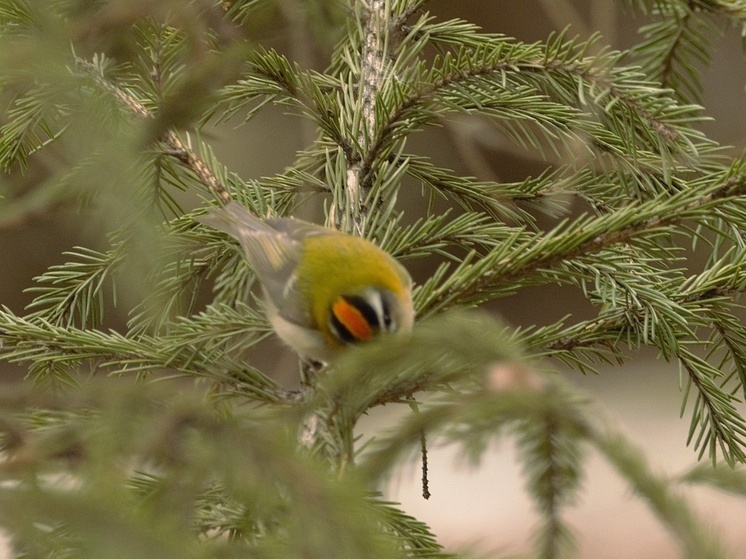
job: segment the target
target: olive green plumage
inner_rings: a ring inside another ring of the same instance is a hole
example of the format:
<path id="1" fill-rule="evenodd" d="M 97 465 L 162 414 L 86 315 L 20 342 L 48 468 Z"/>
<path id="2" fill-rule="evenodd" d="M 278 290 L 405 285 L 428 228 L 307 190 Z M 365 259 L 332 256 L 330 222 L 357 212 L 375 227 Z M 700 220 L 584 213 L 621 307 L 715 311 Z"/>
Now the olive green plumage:
<path id="1" fill-rule="evenodd" d="M 406 270 L 391 256 L 368 240 L 291 218 L 262 220 L 232 201 L 224 208 L 215 210 L 199 221 L 230 234 L 239 241 L 264 291 L 268 317 L 278 335 L 303 357 L 321 361 L 330 361 L 347 342 L 360 341 L 354 324 L 348 323 L 350 314 L 368 322 L 373 332 L 410 330 L 414 317 L 411 295 L 411 279 Z M 334 310 L 345 306 L 351 313 L 337 314 Z"/>

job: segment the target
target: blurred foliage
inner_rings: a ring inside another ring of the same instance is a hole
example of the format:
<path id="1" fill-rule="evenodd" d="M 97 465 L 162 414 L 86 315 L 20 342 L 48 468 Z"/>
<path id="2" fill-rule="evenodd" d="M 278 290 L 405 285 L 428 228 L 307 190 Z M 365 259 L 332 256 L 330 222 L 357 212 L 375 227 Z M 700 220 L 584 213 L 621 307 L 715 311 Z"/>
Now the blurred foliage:
<path id="1" fill-rule="evenodd" d="M 714 37 L 746 24 L 746 1 L 627 0 L 630 13 L 647 15 L 641 43 L 627 53 L 604 48 L 598 36 L 582 39 L 559 33 L 533 45 L 483 31 L 465 20 L 438 20 L 421 0 L 350 2 L 259 0 L 101 0 L 0 0 L 0 164 L 2 168 L 0 229 L 60 211 L 85 211 L 96 240 L 70 250 L 29 288 L 35 298 L 24 315 L 0 311 L 0 358 L 27 366 L 27 381 L 0 394 L 0 423 L 4 452 L 0 468 L 0 519 L 18 557 L 448 557 L 428 528 L 376 494 L 381 482 L 420 449 L 425 437 L 460 447 L 476 466 L 495 438 L 514 436 L 526 474 L 528 493 L 541 517 L 536 536 L 537 557 L 571 556 L 573 537 L 562 512 L 577 500 L 589 448 L 598 450 L 675 535 L 686 558 L 726 557 L 726 552 L 677 492 L 680 483 L 702 483 L 743 496 L 746 429 L 739 398 L 746 392 L 746 329 L 738 315 L 738 298 L 746 286 L 746 164 L 702 133 L 700 64 L 708 62 Z M 372 239 L 403 261 L 439 257 L 442 263 L 414 292 L 419 321 L 414 332 L 353 349 L 301 391 L 287 390 L 246 357 L 271 331 L 252 293 L 254 279 L 234 242 L 196 222 L 208 205 L 233 198 L 260 215 L 289 215 L 310 199 L 324 202 L 328 224 Z M 641 452 L 612 427 L 602 411 L 569 388 L 552 368 L 558 364 L 593 373 L 599 364 L 620 364 L 643 345 L 680 364 L 693 448 L 711 461 L 673 480 L 654 475 Z M 428 126 L 445 126 L 455 114 L 479 120 L 545 165 L 543 173 L 510 183 L 460 176 L 407 146 L 410 136 Z M 221 163 L 201 133 L 204 126 L 238 117 L 247 120 L 273 104 L 314 129 L 313 141 L 277 176 L 245 179 Z M 542 327 L 510 328 L 473 309 L 531 286 L 551 284 L 581 291 L 597 314 L 584 321 L 571 316 Z M 362 442 L 354 430 L 362 414 L 383 404 L 404 404 L 413 410 L 392 431 Z M 402 189 L 420 190 L 423 219 L 411 219 L 400 200 Z M 126 327 L 111 329 L 106 318 L 113 309 L 130 317 Z M 304 63 L 309 50 L 325 60 L 323 72 Z M 213 302 L 201 308 L 197 293 L 211 286 Z M 285 50 L 275 37 L 286 33 L 296 40 Z M 703 266 L 691 257 L 693 248 L 708 255 Z"/>

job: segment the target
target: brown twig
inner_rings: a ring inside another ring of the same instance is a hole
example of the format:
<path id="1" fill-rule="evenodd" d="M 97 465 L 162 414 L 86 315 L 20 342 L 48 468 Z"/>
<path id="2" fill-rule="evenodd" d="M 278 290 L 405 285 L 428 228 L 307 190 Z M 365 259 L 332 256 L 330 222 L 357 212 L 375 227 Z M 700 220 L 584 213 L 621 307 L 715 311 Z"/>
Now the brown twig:
<path id="1" fill-rule="evenodd" d="M 164 153 L 174 157 L 193 172 L 198 178 L 223 205 L 227 204 L 232 198 L 226 187 L 211 170 L 197 155 L 173 130 L 168 130 L 161 140 L 165 146 Z M 134 96 L 105 78 L 97 66 L 82 59 L 76 59 L 77 64 L 96 80 L 99 85 L 114 96 L 127 110 L 140 119 L 151 119 L 155 116 Z"/>

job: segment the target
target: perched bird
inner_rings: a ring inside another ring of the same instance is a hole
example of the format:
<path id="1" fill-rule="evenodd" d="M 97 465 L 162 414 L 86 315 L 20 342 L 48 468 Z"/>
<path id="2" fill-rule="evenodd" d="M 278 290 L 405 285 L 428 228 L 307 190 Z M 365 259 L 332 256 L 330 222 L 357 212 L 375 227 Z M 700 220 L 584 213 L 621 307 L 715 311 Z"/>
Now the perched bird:
<path id="1" fill-rule="evenodd" d="M 329 363 L 347 345 L 371 340 L 381 333 L 411 330 L 415 318 L 411 293 L 412 281 L 407 271 L 390 255 L 369 241 L 334 230 L 291 218 L 279 219 L 261 219 L 233 201 L 223 208 L 214 210 L 200 221 L 216 229 L 226 232 L 238 240 L 263 289 L 268 318 L 278 336 L 304 359 Z"/>

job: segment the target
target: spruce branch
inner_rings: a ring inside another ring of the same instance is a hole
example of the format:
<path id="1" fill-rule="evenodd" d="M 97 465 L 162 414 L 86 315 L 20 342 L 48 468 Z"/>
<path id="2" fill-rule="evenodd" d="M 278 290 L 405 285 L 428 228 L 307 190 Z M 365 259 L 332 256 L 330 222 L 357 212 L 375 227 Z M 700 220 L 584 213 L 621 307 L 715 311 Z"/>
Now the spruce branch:
<path id="1" fill-rule="evenodd" d="M 344 183 L 346 188 L 345 197 L 336 199 L 332 214 L 336 216 L 343 230 L 362 232 L 362 217 L 370 209 L 365 204 L 372 187 L 371 181 L 365 176 L 371 174 L 371 168 L 361 165 L 361 154 L 366 154 L 376 126 L 377 114 L 377 100 L 382 83 L 388 56 L 388 34 L 393 18 L 390 4 L 384 0 L 371 0 L 366 8 L 363 27 L 360 31 L 362 39 L 357 65 L 357 91 L 351 100 L 357 114 L 351 116 L 352 130 L 357 130 L 357 136 L 354 140 L 358 153 L 353 153 L 347 156 L 347 166 Z"/>
<path id="2" fill-rule="evenodd" d="M 726 205 L 746 192 L 746 175 L 726 176 L 705 183 L 696 191 L 686 191 L 640 203 L 633 203 L 609 216 L 589 217 L 558 226 L 547 235 L 536 234 L 530 241 L 518 241 L 518 237 L 506 248 L 507 242 L 477 264 L 464 261 L 453 274 L 462 276 L 468 271 L 471 277 L 458 282 L 457 286 L 446 288 L 421 303 L 421 314 L 427 315 L 443 307 L 477 300 L 491 290 L 509 290 L 512 283 L 545 270 L 550 270 L 569 260 L 588 256 L 615 245 L 631 241 L 642 235 L 648 235 L 691 219 L 702 220 L 708 217 L 707 211 Z"/>
<path id="3" fill-rule="evenodd" d="M 647 75 L 658 80 L 665 87 L 669 87 L 675 97 L 683 101 L 693 100 L 701 103 L 702 88 L 700 67 L 709 65 L 713 46 L 713 39 L 723 34 L 723 20 L 728 24 L 742 27 L 746 21 L 746 5 L 741 1 L 668 0 L 657 2 L 629 2 L 646 13 L 653 15 L 657 19 L 638 30 L 646 39 L 631 50 L 632 55 L 642 60 Z"/>
<path id="4" fill-rule="evenodd" d="M 34 279 L 40 286 L 28 288 L 27 292 L 36 293 L 36 297 L 27 308 L 30 310 L 37 309 L 37 315 L 57 326 L 68 326 L 79 325 L 83 329 L 97 327 L 103 322 L 107 287 L 111 290 L 112 298 L 116 292 L 109 283 L 112 275 L 116 275 L 118 267 L 122 265 L 124 255 L 120 244 L 118 248 L 104 253 L 78 246 L 74 250 L 63 254 L 72 260 L 62 265 L 53 266 L 44 274 Z M 52 284 L 47 287 L 42 284 Z M 112 303 L 116 305 L 115 299 Z"/>
<path id="5" fill-rule="evenodd" d="M 572 534 L 562 520 L 561 513 L 578 488 L 581 474 L 580 464 L 582 452 L 575 436 L 568 435 L 561 414 L 547 408 L 545 415 L 540 415 L 539 421 L 518 425 L 518 447 L 523 456 L 530 491 L 534 495 L 543 518 L 544 523 L 538 534 L 539 557 L 549 559 L 562 557 L 573 542 Z"/>
<path id="6" fill-rule="evenodd" d="M 617 470 L 624 477 L 629 479 L 636 492 L 643 496 L 657 516 L 664 522 L 680 543 L 685 557 L 692 559 L 700 557 L 724 558 L 728 556 L 720 543 L 711 537 L 709 530 L 697 520 L 683 498 L 671 489 L 666 480 L 652 471 L 648 465 L 645 455 L 627 441 L 618 433 L 604 429 L 589 429 L 589 435 L 595 446 Z"/>
<path id="7" fill-rule="evenodd" d="M 305 97 L 306 80 L 308 79 L 297 65 L 293 65 L 286 57 L 275 51 L 259 48 L 249 53 L 245 64 L 247 67 L 241 79 L 224 87 L 215 105 L 206 116 L 205 121 L 221 111 L 216 122 L 226 122 L 241 111 L 246 110 L 244 121 L 248 121 L 268 104 L 273 103 L 305 109 L 309 112 L 309 116 L 315 113 L 311 100 Z M 323 79 L 322 75 L 317 79 Z"/>
<path id="8" fill-rule="evenodd" d="M 254 317 L 223 308 L 213 316 L 209 312 L 196 319 L 180 321 L 170 336 L 156 338 L 142 335 L 135 339 L 117 333 L 56 326 L 38 317 L 26 318 L 18 317 L 7 309 L 0 310 L 0 332 L 4 339 L 3 357 L 7 362 L 30 363 L 30 376 L 44 380 L 58 374 L 70 383 L 87 363 L 93 371 L 102 370 L 114 375 L 132 374 L 141 375 L 156 371 L 172 371 L 178 376 L 194 376 L 232 385 L 236 391 L 246 397 L 275 402 L 282 397 L 274 382 L 257 370 L 230 357 L 231 345 L 225 346 L 224 339 L 233 344 L 238 333 L 244 339 L 236 345 L 243 351 L 261 339 L 260 328 L 266 329 L 266 323 Z M 217 321 L 222 323 L 223 335 L 218 335 Z M 199 336 L 203 337 L 199 343 L 192 343 Z M 228 315 L 234 322 L 226 322 Z"/>
<path id="9" fill-rule="evenodd" d="M 6 483 L 0 494 L 2 524 L 15 530 L 19 549 L 51 542 L 43 533 L 47 525 L 62 526 L 71 537 L 66 543 L 87 556 L 100 555 L 114 545 L 116 552 L 144 549 L 162 556 L 223 556 L 246 553 L 272 557 L 328 556 L 338 552 L 345 556 L 396 559 L 415 555 L 416 550 L 406 554 L 392 539 L 380 537 L 396 527 L 395 512 L 375 499 L 352 479 L 333 478 L 309 455 L 298 453 L 291 433 L 264 412 L 255 410 L 228 418 L 204 407 L 198 394 L 179 393 L 152 384 L 124 391 L 110 383 L 91 383 L 82 390 L 70 395 L 22 391 L 4 391 L 1 404 L 4 412 L 34 407 L 55 410 L 76 409 L 97 410 L 83 418 L 35 431 L 21 426 L 24 441 L 14 449 L 13 458 L 0 464 L 0 476 Z M 399 514 L 398 539 L 408 547 L 417 547 L 424 557 L 442 557 L 437 545 L 425 533 L 426 527 Z M 210 504 L 216 508 L 204 510 L 206 523 L 218 520 L 222 513 L 237 524 L 231 538 L 196 537 L 193 514 L 196 503 Z M 85 488 L 53 482 L 27 483 L 28 471 L 39 472 L 53 458 L 60 476 L 86 475 Z M 346 525 L 344 543 L 335 543 L 335 531 Z M 138 473 L 123 464 L 135 458 L 142 464 Z M 241 517 L 226 506 L 243 511 Z M 285 466 L 267 469 L 267 463 Z"/>
<path id="10" fill-rule="evenodd" d="M 577 44 L 561 35 L 541 49 L 536 45 L 520 48 L 508 44 L 502 37 L 476 36 L 482 44 L 473 50 L 462 49 L 454 55 L 448 54 L 426 74 L 423 68 L 413 78 L 411 88 L 388 112 L 385 120 L 378 124 L 377 132 L 362 164 L 368 169 L 386 145 L 415 127 L 428 122 L 437 114 L 456 109 L 483 111 L 501 100 L 509 93 L 505 87 L 506 82 L 519 90 L 524 99 L 528 91 L 542 92 L 544 80 L 574 96 L 580 82 L 580 102 L 600 106 L 608 116 L 624 115 L 640 121 L 649 132 L 645 139 L 655 148 L 667 144 L 679 144 L 682 154 L 695 154 L 695 145 L 703 140 L 701 135 L 680 125 L 686 119 L 689 123 L 694 116 L 691 108 L 673 105 L 662 95 L 653 97 L 654 87 L 640 84 L 639 75 L 613 70 L 620 54 L 611 54 L 585 59 L 583 54 L 592 42 Z M 582 123 L 572 105 L 548 105 L 546 117 L 536 111 L 540 97 L 528 98 L 532 117 L 538 122 L 565 132 L 573 121 Z M 471 95 L 462 93 L 464 88 L 469 94 L 479 90 L 467 88 L 473 83 L 487 85 L 490 97 L 480 98 L 478 103 Z M 624 157 L 620 150 L 597 132 L 595 142 L 619 157 Z M 622 138 L 629 153 L 635 154 L 639 149 L 640 138 Z M 521 92 L 521 86 L 530 88 Z M 594 133 L 592 125 L 587 131 Z"/>
<path id="11" fill-rule="evenodd" d="M 682 485 L 704 485 L 709 486 L 726 491 L 735 495 L 746 495 L 746 472 L 741 468 L 719 468 L 713 469 L 707 464 L 698 464 L 682 474 L 677 478 Z"/>
<path id="12" fill-rule="evenodd" d="M 632 54 L 643 59 L 646 73 L 654 79 L 659 80 L 662 86 L 670 88 L 681 101 L 693 100 L 700 103 L 702 86 L 700 72 L 692 64 L 692 60 L 707 66 L 710 61 L 709 51 L 712 47 L 711 37 L 717 35 L 718 31 L 715 22 L 699 12 L 695 2 L 679 2 L 660 10 L 660 21 L 644 26 L 639 30 L 647 39 L 634 48 Z"/>
<path id="13" fill-rule="evenodd" d="M 422 522 L 400 510 L 396 503 L 388 502 L 378 497 L 374 497 L 371 501 L 372 505 L 383 514 L 385 529 L 393 534 L 400 541 L 403 548 L 411 551 L 414 557 L 426 557 L 436 559 L 459 559 L 458 555 L 446 553 L 430 532 L 428 527 Z"/>
<path id="14" fill-rule="evenodd" d="M 443 444 L 458 445 L 463 456 L 478 464 L 491 440 L 502 438 L 511 433 L 522 438 L 533 459 L 524 463 L 531 483 L 542 493 L 542 511 L 545 522 L 539 538 L 548 538 L 551 531 L 559 531 L 563 536 L 559 539 L 545 540 L 542 557 L 562 556 L 557 546 L 571 537 L 558 519 L 558 509 L 577 495 L 579 484 L 577 465 L 583 448 L 590 446 L 600 451 L 605 458 L 648 504 L 664 526 L 668 528 L 681 546 L 686 557 L 727 557 L 725 552 L 670 481 L 653 471 L 647 463 L 644 454 L 625 437 L 602 412 L 562 383 L 535 377 L 534 373 L 500 368 L 487 373 L 483 389 L 471 392 L 466 400 L 448 393 L 422 407 L 420 414 L 409 416 L 385 437 L 379 437 L 360 461 L 361 472 L 376 478 L 387 472 L 398 456 L 416 448 L 420 429 L 426 425 L 432 436 L 438 435 Z M 564 435 L 575 441 L 569 447 L 563 444 L 555 447 L 540 442 L 560 441 Z"/>
<path id="15" fill-rule="evenodd" d="M 165 146 L 164 153 L 174 157 L 193 172 L 204 185 L 222 204 L 226 204 L 231 200 L 231 196 L 224 184 L 220 182 L 212 171 L 195 153 L 188 144 L 184 143 L 174 130 L 166 130 L 162 139 Z M 79 67 L 93 77 L 101 88 L 113 95 L 126 109 L 139 119 L 148 119 L 153 118 L 152 113 L 131 93 L 117 86 L 104 76 L 103 69 L 101 65 L 78 58 L 76 62 Z"/>

